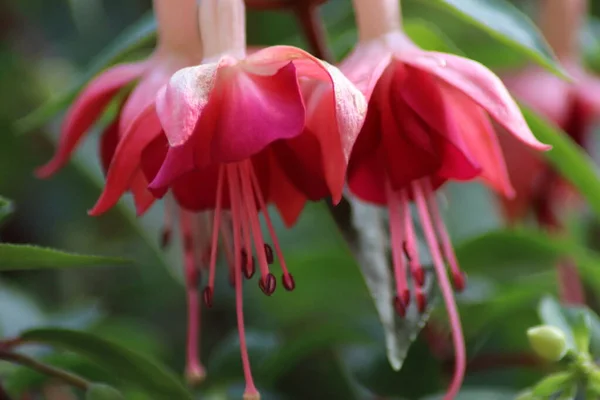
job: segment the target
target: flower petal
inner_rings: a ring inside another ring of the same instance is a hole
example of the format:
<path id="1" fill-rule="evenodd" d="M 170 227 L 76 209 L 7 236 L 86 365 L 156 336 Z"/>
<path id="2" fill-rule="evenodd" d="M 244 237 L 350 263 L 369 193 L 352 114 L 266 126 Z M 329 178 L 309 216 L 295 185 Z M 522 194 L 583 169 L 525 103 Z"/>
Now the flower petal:
<path id="1" fill-rule="evenodd" d="M 119 123 L 120 119 L 118 117 L 108 125 L 105 129 L 101 136 L 100 141 L 100 159 L 102 168 L 104 173 L 107 173 L 119 140 Z"/>
<path id="2" fill-rule="evenodd" d="M 272 151 L 269 155 L 270 161 L 269 169 L 270 177 L 269 181 L 271 185 L 269 192 L 271 196 L 269 200 L 273 202 L 286 226 L 291 227 L 295 224 L 303 209 L 306 202 L 306 197 L 292 183 L 288 181 L 288 177 L 283 172 Z"/>
<path id="3" fill-rule="evenodd" d="M 100 215 L 116 204 L 122 195 L 130 188 L 133 178 L 141 163 L 141 158 L 142 152 L 162 131 L 154 106 L 150 106 L 135 120 L 119 142 L 109 169 L 103 192 L 95 205 L 88 213 L 95 216 Z"/>
<path id="4" fill-rule="evenodd" d="M 464 142 L 469 151 L 475 158 L 481 169 L 481 178 L 491 187 L 506 197 L 513 197 L 515 193 L 509 178 L 506 165 L 495 131 L 486 114 L 482 109 L 463 93 L 448 87 L 443 93 L 447 103 L 451 105 L 453 116 L 460 127 Z M 518 143 L 519 146 L 525 147 L 522 143 Z"/>
<path id="5" fill-rule="evenodd" d="M 160 90 L 156 98 L 156 111 L 171 146 L 178 146 L 186 142 L 192 134 L 208 102 L 216 81 L 217 71 L 222 62 L 184 68 L 178 71 L 172 76 L 167 85 Z"/>
<path id="6" fill-rule="evenodd" d="M 41 178 L 46 178 L 53 174 L 67 162 L 82 137 L 102 114 L 105 108 L 121 88 L 143 74 L 147 67 L 148 63 L 143 62 L 139 63 L 124 64 L 113 67 L 104 72 L 89 83 L 87 87 L 81 92 L 69 110 L 62 125 L 60 138 L 57 151 L 53 158 L 46 164 L 36 170 L 36 175 Z"/>
<path id="7" fill-rule="evenodd" d="M 405 63 L 419 69 L 429 72 L 469 96 L 518 139 L 537 150 L 549 150 L 551 147 L 538 141 L 529 128 L 516 104 L 498 77 L 488 69 L 478 62 L 454 55 L 435 52 L 411 51 L 397 54 L 396 57 Z"/>
<path id="8" fill-rule="evenodd" d="M 154 204 L 155 198 L 151 192 L 147 188 L 148 184 L 142 171 L 138 169 L 131 180 L 130 188 L 133 198 L 137 216 L 141 216 Z"/>
<path id="9" fill-rule="evenodd" d="M 355 86 L 344 76 L 340 70 L 300 49 L 289 46 L 273 46 L 262 50 L 248 57 L 246 62 L 250 67 L 271 68 L 276 68 L 286 62 L 292 61 L 300 78 L 321 81 L 321 83 L 312 82 L 305 91 L 305 103 L 307 107 L 306 120 L 307 128 L 318 140 L 323 151 L 321 155 L 326 180 L 335 204 L 341 200 L 343 186 L 350 153 L 366 117 L 367 107 L 365 98 Z"/>
<path id="10" fill-rule="evenodd" d="M 211 151 L 214 161 L 223 163 L 240 161 L 258 153 L 275 140 L 297 137 L 302 132 L 305 122 L 305 111 L 294 64 L 289 62 L 271 76 L 265 76 L 249 73 L 239 66 L 225 67 L 219 71 L 215 90 L 220 94 L 219 105 L 219 113 L 211 146 Z"/>

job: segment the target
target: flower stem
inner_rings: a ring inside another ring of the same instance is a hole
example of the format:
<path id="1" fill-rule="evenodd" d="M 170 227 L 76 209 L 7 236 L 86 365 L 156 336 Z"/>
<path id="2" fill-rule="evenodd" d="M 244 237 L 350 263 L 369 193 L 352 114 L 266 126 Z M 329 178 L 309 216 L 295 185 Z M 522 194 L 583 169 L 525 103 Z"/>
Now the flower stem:
<path id="1" fill-rule="evenodd" d="M 572 60 L 579 58 L 581 51 L 579 41 L 579 32 L 585 21 L 588 9 L 588 0 L 542 0 L 540 3 L 538 22 L 540 28 L 546 39 L 555 52 L 559 59 L 563 60 L 568 59 Z"/>
<path id="2" fill-rule="evenodd" d="M 27 367 L 48 376 L 56 378 L 72 386 L 83 390 L 87 390 L 91 383 L 83 378 L 71 373 L 40 362 L 25 355 L 0 349 L 0 359 Z M 1 394 L 0 395 L 0 399 L 2 399 Z"/>
<path id="3" fill-rule="evenodd" d="M 366 41 L 378 38 L 388 33 L 401 30 L 402 24 L 401 4 L 399 0 L 353 0 L 356 21 L 358 29 L 359 41 Z"/>
<path id="4" fill-rule="evenodd" d="M 317 57 L 330 63 L 334 62 L 332 53 L 326 42 L 325 27 L 317 9 L 317 5 L 310 1 L 308 2 L 300 2 L 294 9 L 296 15 L 301 25 L 304 34 L 308 41 L 313 53 Z"/>

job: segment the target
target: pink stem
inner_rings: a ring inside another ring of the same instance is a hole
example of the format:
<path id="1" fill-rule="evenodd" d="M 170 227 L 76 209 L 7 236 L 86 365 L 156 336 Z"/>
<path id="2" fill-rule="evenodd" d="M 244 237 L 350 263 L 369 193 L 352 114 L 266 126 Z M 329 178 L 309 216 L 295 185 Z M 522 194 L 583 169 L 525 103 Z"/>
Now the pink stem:
<path id="1" fill-rule="evenodd" d="M 409 292 L 406 280 L 406 267 L 403 254 L 403 234 L 404 216 L 401 212 L 400 202 L 396 193 L 394 193 L 388 181 L 386 181 L 386 192 L 388 203 L 388 209 L 390 224 L 391 244 L 392 250 L 393 266 L 396 283 L 397 294 L 406 306 L 409 300 Z"/>
<path id="2" fill-rule="evenodd" d="M 241 241 L 239 230 L 234 229 L 233 239 L 234 247 L 235 267 L 234 265 L 235 277 L 236 305 L 237 320 L 240 344 L 240 348 L 243 367 L 246 384 L 244 398 L 258 398 L 258 393 L 253 380 L 247 349 L 245 333 L 243 310 L 242 275 L 241 274 Z M 237 165 L 228 165 L 227 167 L 232 216 L 234 227 L 239 226 L 240 220 L 240 214 L 244 201 L 240 193 L 239 180 Z"/>
<path id="3" fill-rule="evenodd" d="M 211 290 L 214 288 L 218 241 L 218 235 L 221 217 L 222 199 L 223 190 L 224 170 L 224 166 L 219 167 L 216 198 L 211 245 L 211 250 L 209 272 L 209 281 L 208 285 Z"/>
<path id="4" fill-rule="evenodd" d="M 588 5 L 588 0 L 540 0 L 539 19 L 539 26 L 546 39 L 557 55 L 562 61 L 569 60 L 579 60 L 581 51 L 579 41 L 579 37 L 580 31 L 584 24 L 587 15 Z"/>
<path id="5" fill-rule="evenodd" d="M 455 369 L 453 379 L 444 399 L 451 400 L 455 398 L 459 391 L 464 377 L 466 366 L 466 350 L 462 330 L 460 318 L 450 282 L 445 268 L 444 261 L 440 252 L 433 225 L 428 212 L 426 197 L 429 193 L 424 194 L 419 183 L 414 182 L 412 188 L 423 227 L 424 232 L 432 258 L 438 281 L 446 306 L 450 322 L 455 351 Z"/>

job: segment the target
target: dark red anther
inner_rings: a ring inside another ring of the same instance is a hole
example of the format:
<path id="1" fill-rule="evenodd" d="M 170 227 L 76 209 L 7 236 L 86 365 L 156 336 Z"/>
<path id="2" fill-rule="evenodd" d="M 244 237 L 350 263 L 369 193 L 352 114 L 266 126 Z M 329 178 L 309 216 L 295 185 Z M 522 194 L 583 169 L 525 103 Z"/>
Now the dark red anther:
<path id="1" fill-rule="evenodd" d="M 242 249 L 241 252 L 241 260 L 242 270 L 245 267 L 248 261 L 248 255 L 245 249 Z"/>
<path id="2" fill-rule="evenodd" d="M 406 315 L 406 307 L 403 301 L 399 296 L 395 296 L 393 301 L 393 305 L 396 312 L 400 317 L 405 317 Z"/>
<path id="3" fill-rule="evenodd" d="M 425 281 L 425 273 L 424 269 L 420 266 L 416 266 L 413 270 L 412 272 L 412 276 L 418 286 L 421 287 L 424 285 Z"/>
<path id="4" fill-rule="evenodd" d="M 408 261 L 412 261 L 412 259 L 410 253 L 408 249 L 408 245 L 406 241 L 403 241 L 402 245 L 405 256 Z"/>
<path id="5" fill-rule="evenodd" d="M 401 294 L 401 298 L 403 301 L 403 303 L 407 308 L 410 304 L 410 293 L 409 289 L 404 289 Z"/>
<path id="6" fill-rule="evenodd" d="M 462 292 L 465 288 L 466 284 L 466 274 L 462 271 L 458 271 L 457 273 L 453 272 L 452 273 L 452 277 L 454 289 L 458 292 Z"/>
<path id="7" fill-rule="evenodd" d="M 259 286 L 264 293 L 268 296 L 271 296 L 274 292 L 276 288 L 276 279 L 274 275 L 270 273 L 265 277 L 267 278 L 261 278 L 259 281 Z"/>
<path id="8" fill-rule="evenodd" d="M 282 279 L 283 285 L 285 289 L 289 291 L 293 291 L 295 288 L 295 281 L 292 275 L 288 273 L 289 274 L 283 274 Z"/>
<path id="9" fill-rule="evenodd" d="M 250 259 L 243 268 L 242 270 L 246 279 L 251 279 L 254 275 L 256 270 L 255 259 L 256 258 L 252 257 Z"/>
<path id="10" fill-rule="evenodd" d="M 270 245 L 265 243 L 264 246 L 265 253 L 267 261 L 268 264 L 272 264 L 274 261 L 273 251 Z"/>
<path id="11" fill-rule="evenodd" d="M 425 295 L 422 290 L 418 289 L 417 290 L 415 294 L 417 308 L 419 312 L 420 313 L 424 313 L 426 309 L 427 305 L 427 300 Z"/>
<path id="12" fill-rule="evenodd" d="M 171 242 L 172 236 L 172 231 L 169 229 L 163 229 L 161 233 L 160 245 L 163 249 L 169 246 Z"/>
<path id="13" fill-rule="evenodd" d="M 207 286 L 203 291 L 203 299 L 205 304 L 208 308 L 212 308 L 213 302 L 213 289 L 209 286 Z"/>

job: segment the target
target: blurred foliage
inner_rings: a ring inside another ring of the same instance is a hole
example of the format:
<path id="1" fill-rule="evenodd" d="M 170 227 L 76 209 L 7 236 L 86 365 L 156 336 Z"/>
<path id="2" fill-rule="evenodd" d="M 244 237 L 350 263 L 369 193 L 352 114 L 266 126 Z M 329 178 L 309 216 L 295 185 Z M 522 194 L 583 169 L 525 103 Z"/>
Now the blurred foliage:
<path id="1" fill-rule="evenodd" d="M 109 63 L 146 55 L 153 42 L 149 0 L 72 0 L 68 1 L 8 0 L 0 5 L 0 193 L 12 201 L 0 197 L 1 242 L 47 246 L 78 254 L 99 254 L 136 261 L 133 266 L 63 270 L 3 271 L 0 276 L 0 333 L 9 338 L 28 330 L 33 339 L 68 351 L 33 345 L 26 352 L 51 366 L 67 369 L 98 383 L 85 397 L 91 399 L 114 399 L 116 387 L 126 399 L 149 399 L 148 387 L 170 383 L 171 390 L 182 390 L 182 380 L 167 371 L 183 371 L 185 348 L 185 295 L 180 282 L 181 271 L 180 240 L 164 252 L 157 247 L 163 212 L 159 204 L 137 221 L 129 198 L 101 218 L 88 218 L 86 211 L 96 199 L 103 180 L 95 152 L 97 137 L 95 129 L 67 168 L 49 181 L 35 180 L 31 171 L 50 157 L 60 122 L 60 114 L 86 79 Z M 372 399 L 376 398 L 439 399 L 450 375 L 452 359 L 443 343 L 431 343 L 431 332 L 445 339 L 444 312 L 436 309 L 424 333 L 410 346 L 419 327 L 412 326 L 410 338 L 400 343 L 406 358 L 402 369 L 395 373 L 386 359 L 385 334 L 354 255 L 323 204 L 310 204 L 296 227 L 286 231 L 277 220 L 278 232 L 298 288 L 292 293 L 279 291 L 267 299 L 252 282 L 245 294 L 248 344 L 257 384 L 265 399 Z M 460 399 L 513 399 L 524 387 L 533 385 L 548 372 L 533 365 L 508 362 L 533 356 L 524 331 L 539 322 L 535 307 L 543 297 L 556 293 L 554 263 L 566 254 L 575 260 L 586 282 L 593 308 L 598 306 L 600 275 L 596 219 L 587 213 L 573 217 L 572 230 L 564 237 L 554 237 L 530 227 L 512 230 L 503 229 L 494 196 L 478 183 L 449 184 L 444 191 L 448 204 L 447 222 L 461 263 L 469 277 L 469 287 L 458 297 L 467 340 L 470 368 Z M 561 73 L 524 15 L 501 1 L 404 0 L 407 31 L 423 48 L 460 53 L 502 71 L 532 60 Z M 202 314 L 202 358 L 208 369 L 207 380 L 194 393 L 195 398 L 218 399 L 241 398 L 243 383 L 232 291 L 227 287 L 226 268 L 220 268 L 213 309 Z M 598 215 L 600 194 L 593 164 L 562 133 L 534 115 L 526 113 L 536 134 L 558 148 L 549 159 L 577 184 Z M 292 13 L 249 11 L 248 29 L 250 45 L 287 44 L 306 46 Z M 331 45 L 338 60 L 350 50 L 356 38 L 350 0 L 330 0 L 321 9 Z M 42 393 L 50 382 L 34 370 L 0 363 L 0 376 L 10 394 Z M 600 66 L 599 34 L 584 36 L 590 66 Z M 591 317 L 591 350 L 595 356 L 600 345 L 598 317 Z M 485 4 L 499 5 L 495 21 Z M 589 32 L 600 32 L 597 20 L 592 20 Z M 554 311 L 540 312 L 546 324 Z M 103 264 L 115 264 L 107 258 L 94 260 Z M 0 269 L 6 266 L 0 246 Z M 41 104 L 46 104 L 32 116 L 28 114 Z M 528 6 L 518 1 L 514 4 L 526 11 Z M 181 392 L 168 398 L 188 398 Z M 139 385 L 122 385 L 127 378 Z M 25 136 L 17 134 L 35 128 Z"/>

